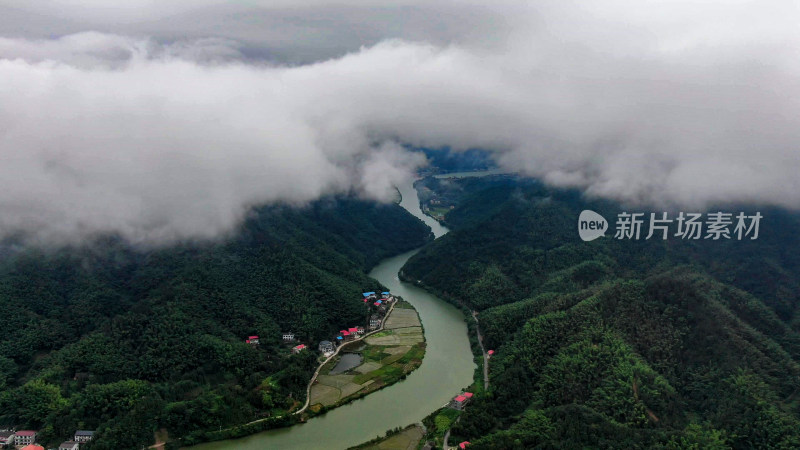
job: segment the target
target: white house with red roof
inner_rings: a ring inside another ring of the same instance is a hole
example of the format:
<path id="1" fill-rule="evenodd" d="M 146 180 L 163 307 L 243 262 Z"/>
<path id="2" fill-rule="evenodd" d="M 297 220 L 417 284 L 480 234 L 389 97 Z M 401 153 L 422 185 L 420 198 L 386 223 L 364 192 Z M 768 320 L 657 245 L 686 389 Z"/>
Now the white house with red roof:
<path id="1" fill-rule="evenodd" d="M 30 445 L 34 443 L 37 435 L 37 431 L 33 430 L 23 430 L 15 432 L 14 437 L 14 445 L 19 446 L 26 445 Z"/>
<path id="2" fill-rule="evenodd" d="M 306 349 L 306 345 L 302 344 L 300 344 L 292 348 L 292 350 L 293 354 L 297 354 Z"/>

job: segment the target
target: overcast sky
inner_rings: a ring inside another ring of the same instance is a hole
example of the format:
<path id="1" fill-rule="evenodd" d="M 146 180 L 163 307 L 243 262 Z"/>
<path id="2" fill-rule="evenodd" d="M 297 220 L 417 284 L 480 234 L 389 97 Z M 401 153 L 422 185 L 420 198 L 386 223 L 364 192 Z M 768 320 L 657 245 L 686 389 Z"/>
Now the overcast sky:
<path id="1" fill-rule="evenodd" d="M 373 199 L 389 199 L 392 185 L 408 177 L 425 159 L 405 151 L 400 144 L 488 149 L 502 165 L 560 186 L 579 187 L 588 193 L 646 207 L 670 206 L 690 210 L 721 202 L 758 202 L 800 208 L 800 8 L 795 1 L 627 1 L 577 2 L 561 0 L 532 2 L 418 1 L 272 1 L 214 1 L 74 0 L 44 1 L 0 0 L 0 236 L 23 230 L 45 241 L 73 241 L 100 232 L 117 231 L 133 242 L 164 243 L 183 238 L 211 238 L 233 229 L 251 205 L 280 201 L 301 204 L 329 193 L 356 192 Z"/>

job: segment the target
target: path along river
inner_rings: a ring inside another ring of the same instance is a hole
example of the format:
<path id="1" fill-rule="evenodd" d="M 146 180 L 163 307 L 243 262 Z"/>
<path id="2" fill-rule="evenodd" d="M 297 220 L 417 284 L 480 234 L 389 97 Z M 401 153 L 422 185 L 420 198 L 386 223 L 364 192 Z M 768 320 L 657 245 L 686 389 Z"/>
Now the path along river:
<path id="1" fill-rule="evenodd" d="M 401 296 L 416 308 L 424 326 L 427 349 L 422 365 L 404 380 L 346 405 L 332 410 L 303 424 L 259 433 L 242 439 L 214 442 L 194 447 L 199 450 L 324 449 L 329 450 L 344 449 L 364 442 L 383 434 L 386 430 L 415 423 L 448 402 L 452 397 L 471 384 L 475 367 L 470 349 L 464 316 L 459 310 L 435 296 L 411 284 L 398 281 L 397 273 L 406 261 L 420 249 L 384 260 L 368 274 L 388 287 L 393 294 Z M 399 188 L 403 198 L 401 206 L 430 226 L 438 239 L 448 230 L 420 210 L 417 193 L 410 182 Z"/>

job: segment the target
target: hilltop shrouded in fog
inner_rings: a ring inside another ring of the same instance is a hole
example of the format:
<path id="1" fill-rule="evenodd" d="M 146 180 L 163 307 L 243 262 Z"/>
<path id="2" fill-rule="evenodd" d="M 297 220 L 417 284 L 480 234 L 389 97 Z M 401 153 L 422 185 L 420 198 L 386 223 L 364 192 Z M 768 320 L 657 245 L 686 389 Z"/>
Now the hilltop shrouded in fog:
<path id="1" fill-rule="evenodd" d="M 118 232 L 133 242 L 162 243 L 184 238 L 210 238 L 229 232 L 253 205 L 277 202 L 303 204 L 326 194 L 354 192 L 369 198 L 390 200 L 393 186 L 424 164 L 424 158 L 405 149 L 410 146 L 488 149 L 501 166 L 541 178 L 551 184 L 584 188 L 589 194 L 635 203 L 700 207 L 712 202 L 760 202 L 795 208 L 800 206 L 799 172 L 800 114 L 798 10 L 789 2 L 669 2 L 613 1 L 594 5 L 549 0 L 528 6 L 451 1 L 425 2 L 309 2 L 299 7 L 290 2 L 177 2 L 166 5 L 132 0 L 110 9 L 96 2 L 1 2 L 0 20 L 0 237 L 23 231 L 43 241 L 72 241 L 99 232 Z"/>

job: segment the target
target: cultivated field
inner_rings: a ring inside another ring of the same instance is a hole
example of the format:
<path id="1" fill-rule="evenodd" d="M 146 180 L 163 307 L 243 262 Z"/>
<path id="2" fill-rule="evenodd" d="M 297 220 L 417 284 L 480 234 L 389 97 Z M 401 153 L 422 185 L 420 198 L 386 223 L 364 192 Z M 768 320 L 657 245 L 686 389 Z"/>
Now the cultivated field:
<path id="1" fill-rule="evenodd" d="M 418 367 L 421 363 L 425 350 L 424 337 L 417 313 L 408 303 L 401 302 L 392 312 L 386 322 L 387 329 L 365 339 L 365 344 L 357 349 L 348 347 L 347 351 L 351 353 L 360 353 L 363 358 L 362 364 L 340 374 L 333 375 L 329 374 L 339 361 L 338 357 L 327 363 L 322 369 L 310 391 L 310 406 L 330 406 L 345 402 L 355 395 L 362 395 L 398 381 L 401 377 Z"/>

